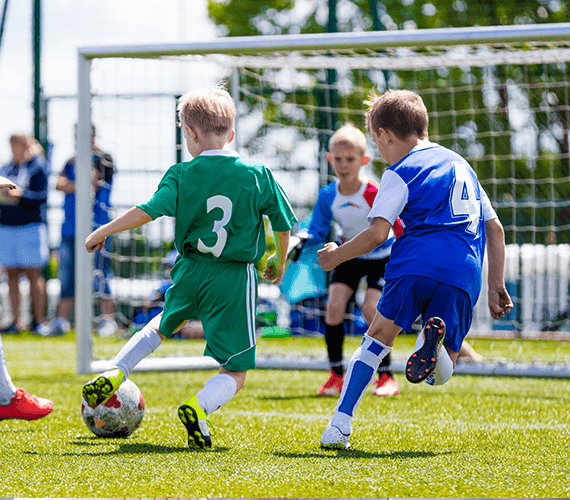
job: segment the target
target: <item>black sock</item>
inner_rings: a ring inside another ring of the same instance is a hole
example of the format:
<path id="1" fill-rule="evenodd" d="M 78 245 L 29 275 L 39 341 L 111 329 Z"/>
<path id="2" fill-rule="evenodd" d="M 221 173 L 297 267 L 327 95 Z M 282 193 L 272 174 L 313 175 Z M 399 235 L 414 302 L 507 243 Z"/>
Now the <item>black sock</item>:
<path id="1" fill-rule="evenodd" d="M 325 325 L 325 339 L 327 347 L 327 351 L 332 371 L 341 377 L 344 373 L 343 360 L 343 344 L 345 333 L 344 324 L 341 323 L 337 325 Z"/>
<path id="2" fill-rule="evenodd" d="M 390 368 L 391 360 L 391 354 L 389 351 L 388 353 L 382 360 L 378 368 L 378 373 L 380 376 L 383 372 L 384 373 L 388 374 L 390 377 L 394 377 Z"/>

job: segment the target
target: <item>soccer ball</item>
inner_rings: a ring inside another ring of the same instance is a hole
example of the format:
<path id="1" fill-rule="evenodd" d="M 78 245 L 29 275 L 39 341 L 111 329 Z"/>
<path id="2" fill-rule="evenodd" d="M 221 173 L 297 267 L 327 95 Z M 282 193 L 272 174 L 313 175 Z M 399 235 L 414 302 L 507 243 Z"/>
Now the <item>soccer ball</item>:
<path id="1" fill-rule="evenodd" d="M 102 437 L 125 438 L 131 435 L 140 425 L 144 417 L 145 403 L 142 393 L 135 383 L 127 379 L 107 402 L 99 405 L 95 408 L 90 407 L 83 398 L 82 400 L 81 411 L 83 419 L 87 427 L 91 431 L 97 436 Z"/>

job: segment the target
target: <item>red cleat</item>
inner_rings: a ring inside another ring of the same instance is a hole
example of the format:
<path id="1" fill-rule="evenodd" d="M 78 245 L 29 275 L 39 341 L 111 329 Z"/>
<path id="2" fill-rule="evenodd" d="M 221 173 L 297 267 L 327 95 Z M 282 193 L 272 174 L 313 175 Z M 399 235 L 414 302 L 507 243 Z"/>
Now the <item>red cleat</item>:
<path id="1" fill-rule="evenodd" d="M 331 372 L 329 379 L 321 386 L 318 388 L 317 393 L 318 396 L 326 396 L 330 397 L 339 396 L 342 390 L 343 383 L 344 377 L 336 374 L 335 372 Z"/>
<path id="2" fill-rule="evenodd" d="M 49 414 L 54 409 L 54 402 L 29 394 L 24 388 L 16 388 L 16 394 L 12 399 L 9 405 L 0 405 L 0 420 L 5 419 L 16 419 L 33 420 L 41 418 Z"/>
<path id="3" fill-rule="evenodd" d="M 373 382 L 372 395 L 384 397 L 400 395 L 399 386 L 397 382 L 393 377 L 386 373 L 382 373 L 380 377 Z"/>

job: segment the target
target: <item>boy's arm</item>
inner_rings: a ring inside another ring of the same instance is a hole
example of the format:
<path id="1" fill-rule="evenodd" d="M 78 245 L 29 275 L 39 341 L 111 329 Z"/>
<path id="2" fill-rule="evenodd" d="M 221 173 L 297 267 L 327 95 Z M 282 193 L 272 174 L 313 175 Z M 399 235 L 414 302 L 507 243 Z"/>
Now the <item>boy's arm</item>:
<path id="1" fill-rule="evenodd" d="M 106 238 L 112 234 L 139 227 L 153 220 L 145 211 L 137 207 L 133 207 L 123 214 L 92 232 L 86 239 L 85 246 L 88 252 L 92 253 L 103 248 Z"/>
<path id="2" fill-rule="evenodd" d="M 278 284 L 283 277 L 285 269 L 285 264 L 287 257 L 287 252 L 289 241 L 290 231 L 281 232 L 277 231 L 274 231 L 275 244 L 276 248 L 276 253 L 268 258 L 265 269 L 263 273 L 263 277 L 274 284 Z"/>
<path id="3" fill-rule="evenodd" d="M 339 246 L 334 243 L 328 243 L 321 249 L 317 252 L 319 264 L 326 271 L 330 271 L 341 263 L 366 254 L 372 251 L 385 242 L 389 235 L 392 224 L 382 217 L 375 217 L 368 228 L 363 231 L 347 242 Z"/>
<path id="4" fill-rule="evenodd" d="M 491 316 L 495 319 L 503 318 L 513 307 L 511 299 L 506 289 L 504 280 L 505 244 L 503 227 L 498 218 L 493 218 L 485 222 L 487 242 L 488 268 L 488 304 Z"/>

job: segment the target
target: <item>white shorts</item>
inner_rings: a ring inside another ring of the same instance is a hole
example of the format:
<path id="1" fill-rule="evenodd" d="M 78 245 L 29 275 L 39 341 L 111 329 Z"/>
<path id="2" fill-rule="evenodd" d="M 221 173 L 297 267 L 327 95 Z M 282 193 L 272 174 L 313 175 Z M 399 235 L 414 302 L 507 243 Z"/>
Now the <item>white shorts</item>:
<path id="1" fill-rule="evenodd" d="M 49 255 L 49 251 L 47 241 L 47 228 L 45 224 L 39 223 L 34 223 L 21 226 L 12 226 L 0 225 L 0 266 L 7 268 L 18 267 L 43 267 L 47 262 Z"/>

